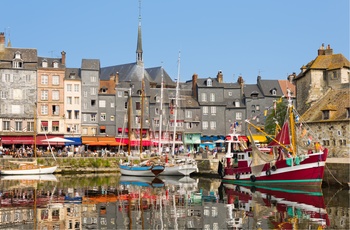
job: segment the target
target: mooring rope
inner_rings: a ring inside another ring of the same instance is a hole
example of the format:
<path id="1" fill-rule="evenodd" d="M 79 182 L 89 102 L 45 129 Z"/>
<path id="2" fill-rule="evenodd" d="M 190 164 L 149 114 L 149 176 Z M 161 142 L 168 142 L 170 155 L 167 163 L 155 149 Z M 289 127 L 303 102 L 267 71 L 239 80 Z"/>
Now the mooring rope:
<path id="1" fill-rule="evenodd" d="M 336 179 L 329 169 L 326 163 L 325 165 L 326 167 L 331 176 L 341 185 L 343 186 L 343 185 L 340 181 Z"/>

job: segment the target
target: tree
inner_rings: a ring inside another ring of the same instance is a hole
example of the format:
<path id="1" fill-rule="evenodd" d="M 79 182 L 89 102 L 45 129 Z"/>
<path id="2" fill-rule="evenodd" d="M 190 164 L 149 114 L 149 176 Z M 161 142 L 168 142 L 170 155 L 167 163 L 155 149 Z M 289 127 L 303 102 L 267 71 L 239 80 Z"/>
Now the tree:
<path id="1" fill-rule="evenodd" d="M 283 100 L 283 98 L 279 99 L 281 100 L 275 102 L 276 104 L 276 110 L 274 109 L 269 110 L 265 123 L 265 132 L 273 136 L 275 136 L 276 128 L 276 120 L 278 124 L 281 128 L 285 120 L 287 111 L 287 107 L 288 105 L 287 100 Z"/>

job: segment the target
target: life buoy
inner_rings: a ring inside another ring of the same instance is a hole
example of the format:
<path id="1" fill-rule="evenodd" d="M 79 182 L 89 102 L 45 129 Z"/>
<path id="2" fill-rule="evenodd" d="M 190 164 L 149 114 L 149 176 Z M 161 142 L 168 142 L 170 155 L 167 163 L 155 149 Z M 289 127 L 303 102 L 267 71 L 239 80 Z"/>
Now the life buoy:
<path id="1" fill-rule="evenodd" d="M 272 171 L 276 171 L 277 169 L 276 165 L 273 165 L 271 168 Z"/>
<path id="2" fill-rule="evenodd" d="M 235 176 L 235 177 L 238 181 L 240 178 L 240 174 L 236 173 Z"/>
<path id="3" fill-rule="evenodd" d="M 254 182 L 256 181 L 256 179 L 255 175 L 251 175 L 250 178 L 251 181 Z"/>
<path id="4" fill-rule="evenodd" d="M 271 175 L 271 170 L 269 168 L 266 172 L 266 175 L 269 176 Z"/>

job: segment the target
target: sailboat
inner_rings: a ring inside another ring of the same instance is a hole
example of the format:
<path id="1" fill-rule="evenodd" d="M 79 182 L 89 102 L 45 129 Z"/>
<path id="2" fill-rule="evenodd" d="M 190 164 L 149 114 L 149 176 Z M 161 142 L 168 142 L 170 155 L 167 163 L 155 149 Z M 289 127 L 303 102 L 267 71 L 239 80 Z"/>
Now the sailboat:
<path id="1" fill-rule="evenodd" d="M 9 161 L 10 165 L 8 166 L 12 168 L 6 169 L 1 169 L 0 171 L 0 175 L 32 175 L 47 174 L 51 174 L 55 172 L 58 166 L 57 165 L 53 166 L 41 165 L 37 164 L 36 157 L 37 157 L 36 138 L 37 131 L 36 130 L 36 110 L 35 108 L 34 115 L 34 160 L 32 161 Z M 52 153 L 53 157 L 55 156 Z"/>
<path id="2" fill-rule="evenodd" d="M 292 185 L 309 186 L 321 186 L 324 174 L 325 165 L 328 153 L 328 149 L 322 147 L 318 141 L 312 142 L 313 136 L 312 131 L 305 128 L 299 120 L 299 116 L 293 106 L 290 89 L 288 92 L 288 101 L 287 114 L 285 122 L 275 138 L 265 132 L 247 120 L 251 141 L 251 145 L 249 148 L 243 138 L 233 130 L 233 132 L 226 136 L 226 156 L 219 162 L 218 173 L 223 179 L 223 183 L 236 183 L 252 185 L 263 184 L 284 185 L 288 186 Z M 272 139 L 272 141 L 265 147 L 257 146 L 250 131 L 250 127 L 253 127 Z"/>
<path id="3" fill-rule="evenodd" d="M 168 162 L 168 156 L 166 156 L 165 168 L 161 175 L 166 176 L 188 176 L 192 173 L 194 172 L 198 172 L 198 169 L 197 162 L 193 159 L 189 157 L 176 158 L 174 159 L 170 162 Z M 175 104 L 174 125 L 173 138 L 172 142 L 170 142 L 172 145 L 172 151 L 173 151 L 172 155 L 174 155 L 175 146 L 176 140 L 175 141 L 176 133 L 176 129 L 178 102 L 179 95 L 180 65 L 180 55 L 179 53 L 178 64 L 178 73 L 176 89 Z M 162 73 L 161 94 L 161 103 L 164 103 L 162 102 L 163 96 L 163 75 Z M 161 141 L 160 139 L 158 144 L 159 152 L 160 154 L 161 152 Z M 159 135 L 161 138 L 161 130 L 162 122 L 160 125 L 160 131 Z"/>
<path id="4" fill-rule="evenodd" d="M 144 81 L 142 77 L 141 94 L 141 98 L 142 102 L 141 109 L 141 115 L 140 144 L 141 142 L 140 151 L 140 156 L 131 156 L 131 149 L 130 145 L 131 135 L 131 122 L 132 106 L 131 93 L 131 89 L 129 90 L 128 109 L 128 131 L 129 129 L 128 136 L 129 140 L 128 145 L 128 161 L 123 163 L 119 164 L 121 174 L 127 176 L 156 176 L 164 171 L 164 165 L 160 164 L 159 160 L 155 158 L 147 159 L 142 159 L 142 130 L 143 111 L 144 91 Z M 136 164 L 135 161 L 140 161 L 140 163 Z"/>

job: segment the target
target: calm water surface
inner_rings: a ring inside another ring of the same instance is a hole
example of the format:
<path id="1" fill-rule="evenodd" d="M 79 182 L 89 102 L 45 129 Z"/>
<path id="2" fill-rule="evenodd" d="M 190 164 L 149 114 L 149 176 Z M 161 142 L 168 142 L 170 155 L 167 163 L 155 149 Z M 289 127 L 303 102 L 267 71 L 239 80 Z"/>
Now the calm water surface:
<path id="1" fill-rule="evenodd" d="M 215 179 L 182 177 L 164 177 L 154 178 L 128 177 L 117 175 L 95 175 L 90 175 L 6 177 L 1 177 L 0 192 L 0 229 L 209 229 L 349 229 L 349 191 L 328 188 L 324 189 L 277 188 L 271 187 L 251 187 L 237 186 L 233 184 L 221 184 L 221 180 Z"/>

